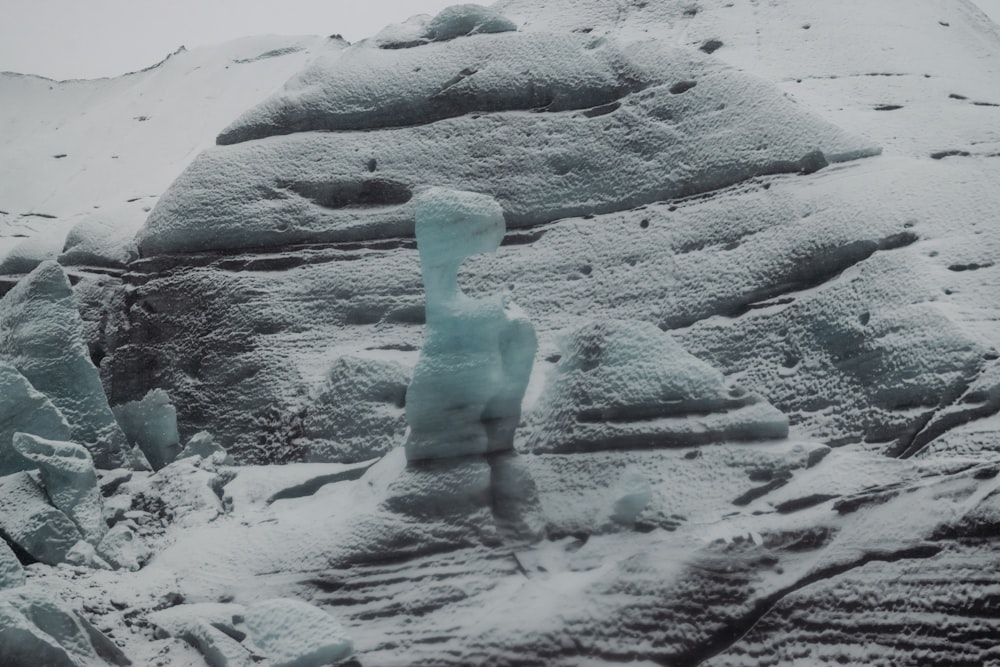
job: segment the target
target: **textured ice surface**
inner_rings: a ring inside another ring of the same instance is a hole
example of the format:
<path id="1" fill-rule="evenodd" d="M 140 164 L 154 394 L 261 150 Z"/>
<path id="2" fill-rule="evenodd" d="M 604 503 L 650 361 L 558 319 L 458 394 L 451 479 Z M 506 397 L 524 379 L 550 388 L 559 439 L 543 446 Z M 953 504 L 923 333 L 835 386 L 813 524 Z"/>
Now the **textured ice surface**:
<path id="1" fill-rule="evenodd" d="M 434 17 L 424 14 L 413 16 L 404 22 L 387 26 L 377 33 L 373 40 L 380 48 L 391 49 L 408 48 L 434 41 L 445 41 L 459 37 L 475 34 L 506 32 L 516 30 L 514 23 L 491 8 L 475 4 L 462 4 L 448 7 L 442 10 Z"/>
<path id="2" fill-rule="evenodd" d="M 411 233 L 412 197 L 429 186 L 439 185 L 491 194 L 500 202 L 509 227 L 536 225 L 569 216 L 613 211 L 720 188 L 756 175 L 814 170 L 818 150 L 831 162 L 876 154 L 879 149 L 826 123 L 790 101 L 773 86 L 729 68 L 697 52 L 651 41 L 630 45 L 584 35 L 504 33 L 469 37 L 411 49 L 386 50 L 356 45 L 334 59 L 324 59 L 288 84 L 288 89 L 250 111 L 219 136 L 223 145 L 202 153 L 159 201 L 137 238 L 142 255 L 398 236 Z M 265 142 L 249 140 L 277 134 L 291 135 Z M 314 135 L 306 130 L 339 130 Z"/>
<path id="3" fill-rule="evenodd" d="M 736 385 L 727 385 L 719 371 L 685 351 L 671 336 L 650 323 L 611 320 L 587 324 L 566 334 L 562 344 L 561 357 L 541 398 L 542 404 L 532 415 L 533 428 L 525 446 L 537 452 L 583 451 L 596 449 L 694 445 L 723 440 L 760 440 L 786 437 L 788 433 L 788 418 L 762 398 Z"/>
<path id="4" fill-rule="evenodd" d="M 18 559 L 8 544 L 4 541 L 0 539 L 0 589 L 13 588 L 24 584 L 25 580 L 24 571 Z"/>
<path id="5" fill-rule="evenodd" d="M 465 295 L 458 286 L 458 269 L 470 255 L 496 252 L 505 231 L 502 210 L 494 199 L 481 194 L 433 188 L 421 196 L 416 205 L 416 234 L 425 291 L 426 327 L 424 344 L 406 395 L 406 417 L 411 429 L 405 445 L 409 461 L 496 452 L 512 449 L 514 430 L 520 420 L 522 400 L 538 345 L 534 329 L 521 311 L 498 295 L 479 299 Z"/>
<path id="6" fill-rule="evenodd" d="M 44 489 L 26 471 L 0 477 L 0 529 L 5 539 L 16 545 L 31 557 L 47 564 L 57 564 L 63 561 L 66 555 L 82 537 L 79 529 L 67 515 L 51 505 Z"/>
<path id="7" fill-rule="evenodd" d="M 197 456 L 204 459 L 211 459 L 220 463 L 231 463 L 231 458 L 223 447 L 215 441 L 211 434 L 206 431 L 201 431 L 192 436 L 175 458 L 178 460 L 192 456 Z"/>
<path id="8" fill-rule="evenodd" d="M 306 460 L 318 462 L 355 462 L 369 460 L 383 455 L 404 441 L 406 426 L 404 409 L 406 390 L 410 377 L 410 370 L 396 361 L 349 356 L 339 358 L 331 364 L 324 383 L 308 410 L 303 426 L 303 443 L 307 449 Z"/>
<path id="9" fill-rule="evenodd" d="M 254 643 L 268 659 L 273 667 L 320 667 L 347 658 L 353 650 L 352 642 L 339 622 L 330 614 L 310 604 L 295 599 L 271 599 L 247 607 L 245 622 Z"/>
<path id="10" fill-rule="evenodd" d="M 115 643 L 104 635 L 79 613 L 53 593 L 37 585 L 0 592 L 0 664 L 16 667 L 96 667 L 110 665 L 126 666 L 132 664 Z"/>
<path id="11" fill-rule="evenodd" d="M 147 212 L 134 206 L 120 205 L 83 216 L 67 233 L 62 251 L 58 258 L 59 263 L 64 266 L 80 266 L 124 268 L 128 262 L 134 260 L 138 254 L 133 239 L 135 234 L 143 224 Z"/>
<path id="12" fill-rule="evenodd" d="M 157 629 L 157 635 L 180 638 L 197 648 L 210 667 L 242 667 L 260 663 L 265 658 L 253 652 L 239 642 L 247 635 L 240 627 L 246 610 L 242 605 L 218 603 L 197 603 L 180 605 L 152 613 L 148 618 Z"/>
<path id="13" fill-rule="evenodd" d="M 113 412 L 118 423 L 124 432 L 130 444 L 139 447 L 154 470 L 158 470 L 173 461 L 181 449 L 176 416 L 176 408 L 171 404 L 169 395 L 162 389 L 155 389 L 148 392 L 142 399 L 115 406 Z"/>
<path id="14" fill-rule="evenodd" d="M 107 402 L 97 370 L 91 361 L 82 337 L 82 323 L 73 291 L 63 269 L 54 262 L 45 262 L 23 279 L 0 300 L 0 358 L 16 368 L 37 391 L 45 395 L 59 410 L 69 425 L 71 440 L 83 445 L 90 451 L 97 467 L 112 468 L 124 465 L 126 448 L 125 437 L 115 421 Z"/>
<path id="15" fill-rule="evenodd" d="M 107 531 L 107 527 L 102 516 L 102 500 L 98 487 L 96 474 L 91 456 L 87 449 L 74 443 L 49 440 L 25 433 L 14 434 L 13 445 L 19 454 L 37 466 L 46 494 L 54 506 L 66 514 L 78 527 L 84 539 L 95 547 Z"/>
<path id="16" fill-rule="evenodd" d="M 12 366 L 0 362 L 0 475 L 32 468 L 32 464 L 18 454 L 12 446 L 13 435 L 17 432 L 28 433 L 57 440 L 67 440 L 70 435 L 69 427 L 59 411 L 46 397 L 34 389 L 28 381 Z"/>
<path id="17" fill-rule="evenodd" d="M 132 571 L 136 571 L 152 557 L 152 551 L 142 538 L 127 523 L 117 523 L 108 530 L 97 546 L 97 553 L 112 566 L 116 568 Z"/>

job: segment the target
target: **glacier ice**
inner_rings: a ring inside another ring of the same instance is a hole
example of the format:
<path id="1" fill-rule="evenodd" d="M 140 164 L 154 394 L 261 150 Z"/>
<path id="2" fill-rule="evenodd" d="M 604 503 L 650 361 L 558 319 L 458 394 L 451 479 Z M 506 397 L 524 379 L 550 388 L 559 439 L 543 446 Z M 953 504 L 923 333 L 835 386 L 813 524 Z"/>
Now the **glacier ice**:
<path id="1" fill-rule="evenodd" d="M 79 529 L 84 539 L 92 545 L 97 545 L 108 529 L 102 517 L 103 510 L 102 499 L 98 488 L 97 477 L 91 456 L 87 449 L 74 443 L 49 440 L 25 433 L 16 433 L 13 440 L 14 447 L 22 456 L 38 467 L 44 489 L 52 504 L 72 520 Z"/>
<path id="2" fill-rule="evenodd" d="M 69 425 L 71 440 L 84 446 L 90 451 L 97 466 L 104 468 L 122 467 L 126 462 L 127 449 L 124 435 L 112 415 L 97 370 L 91 361 L 82 337 L 83 325 L 72 288 L 62 268 L 54 261 L 46 261 L 24 278 L 0 300 L 0 359 L 15 367 L 37 391 L 45 395 L 61 413 Z"/>
<path id="3" fill-rule="evenodd" d="M 232 464 L 232 458 L 223 446 L 218 444 L 210 433 L 206 431 L 200 431 L 192 436 L 181 451 L 177 455 L 174 459 L 178 460 L 192 456 L 197 456 L 203 459 L 210 459 L 217 463 L 224 464 Z"/>
<path id="4" fill-rule="evenodd" d="M 13 447 L 13 437 L 15 432 L 23 432 L 57 440 L 67 440 L 70 436 L 69 426 L 57 408 L 43 395 L 33 388 L 26 378 L 10 365 L 0 362 L 0 475 L 33 468 L 32 464 L 19 455 Z"/>
<path id="5" fill-rule="evenodd" d="M 16 587 L 24 584 L 25 580 L 25 576 L 24 571 L 17 557 L 6 542 L 0 538 L 0 589 L 4 589 Z"/>
<path id="6" fill-rule="evenodd" d="M 511 21 L 491 8 L 476 4 L 468 3 L 454 5 L 444 8 L 432 19 L 427 23 L 427 36 L 430 41 L 445 41 L 468 35 L 506 32 L 516 30 L 515 24 Z"/>
<path id="7" fill-rule="evenodd" d="M 54 565 L 64 561 L 67 553 L 82 539 L 81 531 L 66 514 L 51 505 L 44 489 L 26 472 L 18 472 L 0 478 L 0 532 L 6 540 L 20 548 L 32 558 L 47 564 Z"/>
<path id="8" fill-rule="evenodd" d="M 789 419 L 760 396 L 726 382 L 721 372 L 690 354 L 668 334 L 649 322 L 609 320 L 587 323 L 563 335 L 562 354 L 537 409 L 533 411 L 527 446 L 535 452 L 561 452 L 603 449 L 693 445 L 724 440 L 757 440 L 786 438 Z"/>
<path id="9" fill-rule="evenodd" d="M 491 453 L 513 449 L 513 433 L 520 419 L 521 405 L 538 345 L 533 326 L 518 308 L 498 295 L 476 299 L 463 294 L 458 283 L 458 270 L 463 261 L 471 255 L 496 252 L 506 230 L 501 207 L 488 195 L 432 187 L 416 202 L 416 236 L 425 291 L 426 328 L 424 344 L 406 395 L 406 416 L 411 430 L 405 446 L 408 461 Z"/>
<path id="10" fill-rule="evenodd" d="M 177 424 L 176 411 L 167 393 L 161 389 L 152 389 L 141 400 L 128 402 L 114 407 L 113 412 L 129 442 L 140 449 L 154 470 L 159 470 L 174 460 L 181 449 Z"/>
<path id="11" fill-rule="evenodd" d="M 136 571 L 152 557 L 153 553 L 151 549 L 141 537 L 126 522 L 119 522 L 110 528 L 97 546 L 97 553 L 112 566 L 117 569 Z"/>
<path id="12" fill-rule="evenodd" d="M 339 622 L 330 614 L 308 603 L 293 599 L 277 598 L 250 605 L 246 610 L 245 623 L 254 644 L 268 659 L 273 667 L 321 667 L 348 657 L 353 650 L 353 643 Z"/>
<path id="13" fill-rule="evenodd" d="M 94 667 L 112 665 L 124 667 L 133 664 L 116 644 L 55 593 L 36 586 L 26 586 L 0 592 L 0 664 L 13 667 Z"/>
<path id="14" fill-rule="evenodd" d="M 395 361 L 346 355 L 335 360 L 331 365 L 323 385 L 304 420 L 302 440 L 307 446 L 306 460 L 316 462 L 355 462 L 369 460 L 383 455 L 403 441 L 406 423 L 403 407 L 410 375 L 409 369 Z"/>

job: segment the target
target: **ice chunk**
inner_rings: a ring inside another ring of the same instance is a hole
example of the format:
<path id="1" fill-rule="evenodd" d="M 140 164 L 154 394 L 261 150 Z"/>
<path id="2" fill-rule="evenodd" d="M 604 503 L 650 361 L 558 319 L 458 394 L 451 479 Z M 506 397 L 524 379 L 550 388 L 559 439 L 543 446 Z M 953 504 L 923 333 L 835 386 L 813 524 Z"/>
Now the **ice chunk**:
<path id="1" fill-rule="evenodd" d="M 147 214 L 140 206 L 131 203 L 126 205 L 103 208 L 99 211 L 85 216 L 73 225 L 65 239 L 63 250 L 58 259 L 63 266 L 77 266 L 81 265 L 118 268 L 124 268 L 127 263 L 137 258 L 138 254 L 134 242 L 134 235 L 141 227 Z"/>
<path id="2" fill-rule="evenodd" d="M 533 427 L 528 437 L 528 447 L 536 451 L 583 451 L 601 449 L 691 445 L 723 440 L 761 440 L 788 436 L 788 418 L 760 397 L 734 385 L 728 385 L 719 371 L 685 351 L 672 337 L 651 323 L 632 321 L 604 321 L 587 324 L 569 333 L 563 340 L 562 355 L 539 408 L 532 416 Z"/>
<path id="3" fill-rule="evenodd" d="M 210 433 L 206 431 L 201 431 L 192 436 L 185 446 L 175 458 L 178 460 L 193 456 L 197 456 L 203 459 L 210 459 L 218 463 L 225 464 L 232 464 L 232 458 L 228 453 L 224 447 L 216 442 Z"/>
<path id="4" fill-rule="evenodd" d="M 401 23 L 388 25 L 377 33 L 373 39 L 379 47 L 389 49 L 408 48 L 428 42 L 427 27 L 432 17 L 427 14 L 419 14 L 413 16 Z"/>
<path id="5" fill-rule="evenodd" d="M 86 541 L 93 545 L 98 544 L 107 530 L 103 517 L 102 499 L 98 488 L 97 477 L 90 454 L 84 447 L 73 443 L 49 440 L 25 433 L 16 433 L 13 439 L 13 446 L 20 454 L 38 467 L 44 488 L 53 505 L 67 515 L 77 526 Z"/>
<path id="6" fill-rule="evenodd" d="M 27 472 L 19 472 L 0 478 L 0 532 L 6 540 L 16 545 L 33 558 L 44 563 L 54 565 L 64 561 L 66 555 L 82 537 L 78 528 L 63 512 L 50 505 L 44 491 Z"/>
<path id="7" fill-rule="evenodd" d="M 53 261 L 43 263 L 20 282 L 0 300 L 0 358 L 16 368 L 36 390 L 50 399 L 66 420 L 70 429 L 70 439 L 83 445 L 90 451 L 97 466 L 104 468 L 120 467 L 126 463 L 127 448 L 124 435 L 112 416 L 97 370 L 91 361 L 82 336 L 83 327 L 72 288 L 62 268 Z"/>
<path id="8" fill-rule="evenodd" d="M 96 667 L 100 665 L 113 665 L 126 666 L 132 664 L 118 646 L 52 592 L 37 587 L 24 587 L 0 592 L 0 664 L 11 667 Z"/>
<path id="9" fill-rule="evenodd" d="M 81 539 L 66 553 L 65 562 L 71 565 L 96 569 L 111 570 L 111 565 L 100 556 L 93 545 Z"/>
<path id="10" fill-rule="evenodd" d="M 509 450 L 513 448 L 513 433 L 520 419 L 521 404 L 538 344 L 533 327 L 519 309 L 498 295 L 482 298 L 470 298 L 459 289 L 457 274 L 461 263 L 471 255 L 496 251 L 506 230 L 500 205 L 487 195 L 436 188 L 423 193 L 416 204 L 416 234 L 425 291 L 426 328 L 424 344 L 406 396 L 406 414 L 411 430 L 406 445 L 407 460 L 412 461 Z"/>
<path id="11" fill-rule="evenodd" d="M 170 402 L 168 394 L 163 389 L 152 389 L 140 400 L 127 403 L 113 407 L 114 414 L 129 442 L 140 449 L 154 470 L 159 470 L 174 460 L 181 449 L 179 442 L 180 438 L 177 426 L 176 410 Z"/>
<path id="12" fill-rule="evenodd" d="M 398 362 L 348 356 L 335 360 L 328 373 L 326 383 L 306 417 L 303 437 L 309 441 L 307 460 L 317 462 L 358 462 L 380 457 L 403 442 L 406 426 L 404 407 L 407 386 L 410 376 L 408 369 Z"/>
<path id="13" fill-rule="evenodd" d="M 321 667 L 345 658 L 353 652 L 353 645 L 340 623 L 332 616 L 324 611 L 307 603 L 292 599 L 278 598 L 254 604 L 247 609 L 245 620 L 251 638 L 256 647 L 267 656 L 272 667 Z"/>
<path id="14" fill-rule="evenodd" d="M 153 553 L 151 549 L 140 536 L 125 523 L 118 523 L 109 529 L 97 547 L 98 554 L 110 563 L 114 568 L 137 571 L 152 557 Z"/>
<path id="15" fill-rule="evenodd" d="M 249 667 L 260 662 L 259 656 L 255 656 L 248 648 L 239 643 L 247 635 L 237 628 L 241 622 L 246 609 L 242 605 L 216 603 L 197 603 L 180 605 L 148 614 L 148 620 L 157 627 L 157 637 L 177 637 L 196 647 L 211 667 Z"/>
<path id="16" fill-rule="evenodd" d="M 0 475 L 21 470 L 31 469 L 33 465 L 13 450 L 12 439 L 15 432 L 23 432 L 57 440 L 67 440 L 70 436 L 69 426 L 57 408 L 43 395 L 33 388 L 24 376 L 13 367 L 4 363 L 0 363 Z"/>
<path id="17" fill-rule="evenodd" d="M 444 41 L 479 33 L 496 33 L 513 31 L 517 29 L 514 23 L 491 8 L 469 3 L 450 6 L 440 11 L 427 25 L 427 37 L 433 41 Z"/>
<path id="18" fill-rule="evenodd" d="M 25 577 L 23 569 L 19 561 L 14 553 L 6 542 L 0 539 L 0 589 L 4 589 L 11 588 L 23 585 L 25 581 Z"/>

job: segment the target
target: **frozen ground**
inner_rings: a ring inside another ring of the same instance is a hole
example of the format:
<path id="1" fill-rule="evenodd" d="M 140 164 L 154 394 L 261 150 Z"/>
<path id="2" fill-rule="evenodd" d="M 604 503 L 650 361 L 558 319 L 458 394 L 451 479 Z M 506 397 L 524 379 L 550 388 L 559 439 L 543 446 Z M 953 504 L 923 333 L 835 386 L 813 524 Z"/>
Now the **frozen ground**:
<path id="1" fill-rule="evenodd" d="M 502 0 L 491 8 L 409 20 L 353 47 L 319 38 L 254 40 L 174 56 L 155 69 L 111 80 L 61 83 L 3 74 L 2 153 L 0 220 L 11 250 L 0 266 L 11 283 L 36 270 L 0 303 L 6 417 L 39 437 L 65 439 L 108 412 L 90 370 L 74 369 L 61 384 L 32 385 L 37 359 L 93 360 L 130 445 L 126 470 L 98 472 L 108 536 L 63 541 L 66 553 L 22 554 L 25 581 L 5 555 L 0 633 L 27 618 L 70 618 L 62 634 L 36 620 L 81 665 L 124 662 L 102 635 L 138 665 L 283 664 L 283 636 L 330 638 L 311 650 L 318 665 L 348 656 L 360 665 L 961 665 L 999 662 L 1000 408 L 1000 28 L 965 0 L 616 2 Z M 405 391 L 424 341 L 424 293 L 413 229 L 413 204 L 434 185 L 483 192 L 499 201 L 508 228 L 497 254 L 469 258 L 459 269 L 458 286 L 471 297 L 517 302 L 537 331 L 538 345 L 513 451 L 406 464 Z M 0 508 L 0 534 L 27 511 L 38 522 L 56 512 L 54 478 L 20 469 L 0 480 L 21 505 Z M 173 409 L 151 396 L 138 413 L 159 425 L 147 433 L 120 415 L 154 388 L 168 392 Z M 74 285 L 80 320 L 72 318 L 57 265 L 38 261 L 59 255 Z M 161 467 L 151 449 L 166 434 L 175 440 L 154 451 L 198 453 Z M 61 324 L 48 347 L 30 344 L 55 311 Z M 111 440 L 77 438 L 96 458 Z"/>

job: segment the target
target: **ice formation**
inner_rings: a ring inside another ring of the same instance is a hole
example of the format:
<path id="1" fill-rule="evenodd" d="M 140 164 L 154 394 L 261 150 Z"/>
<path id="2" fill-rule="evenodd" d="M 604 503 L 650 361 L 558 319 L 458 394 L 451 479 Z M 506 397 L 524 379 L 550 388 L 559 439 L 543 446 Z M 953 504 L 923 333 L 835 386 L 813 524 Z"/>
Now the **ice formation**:
<path id="1" fill-rule="evenodd" d="M 90 451 L 97 466 L 109 468 L 119 467 L 125 463 L 127 449 L 124 435 L 116 422 L 108 405 L 102 384 L 82 337 L 83 326 L 72 287 L 62 268 L 56 262 L 46 261 L 22 280 L 0 300 L 0 359 L 13 366 L 30 382 L 34 389 L 46 396 L 65 418 L 70 429 L 71 440 L 85 446 Z"/>
<path id="2" fill-rule="evenodd" d="M 96 546 L 107 530 L 102 514 L 103 507 L 95 470 L 90 454 L 84 447 L 73 443 L 48 440 L 29 434 L 19 433 L 14 436 L 13 444 L 16 450 L 39 469 L 40 477 L 46 493 L 54 506 L 66 514 L 76 525 L 87 542 Z"/>
<path id="3" fill-rule="evenodd" d="M 12 445 L 14 434 L 18 432 L 28 433 L 57 440 L 67 440 L 70 436 L 69 427 L 61 414 L 47 398 L 33 388 L 26 378 L 10 365 L 0 363 L 0 475 L 32 468 L 32 464 L 18 454 Z"/>
<path id="4" fill-rule="evenodd" d="M 79 528 L 66 514 L 51 505 L 44 489 L 26 472 L 18 472 L 0 478 L 0 532 L 6 540 L 16 545 L 36 560 L 53 565 L 63 562 L 67 554 L 82 537 Z"/>
<path id="5" fill-rule="evenodd" d="M 181 449 L 177 424 L 176 411 L 167 393 L 160 388 L 149 391 L 142 399 L 115 406 L 112 411 L 130 443 L 140 449 L 154 470 L 159 470 L 174 460 Z"/>
<path id="6" fill-rule="evenodd" d="M 497 251 L 505 231 L 502 208 L 491 197 L 481 194 L 434 188 L 421 195 L 416 204 L 416 234 L 425 291 L 426 324 L 424 344 L 406 395 L 406 415 L 411 430 L 405 446 L 409 461 L 498 452 L 513 449 L 513 433 L 520 419 L 521 403 L 530 375 L 537 344 L 533 326 L 516 306 L 497 295 L 481 298 L 464 295 L 458 284 L 458 268 L 468 256 Z"/>
<path id="7" fill-rule="evenodd" d="M 254 645 L 266 655 L 272 667 L 321 667 L 348 657 L 352 653 L 353 645 L 340 623 L 328 613 L 312 605 L 298 600 L 280 598 L 263 601 L 249 606 L 246 611 L 245 622 Z"/>

